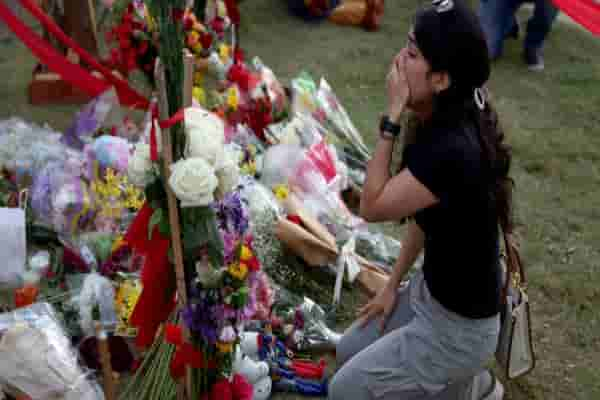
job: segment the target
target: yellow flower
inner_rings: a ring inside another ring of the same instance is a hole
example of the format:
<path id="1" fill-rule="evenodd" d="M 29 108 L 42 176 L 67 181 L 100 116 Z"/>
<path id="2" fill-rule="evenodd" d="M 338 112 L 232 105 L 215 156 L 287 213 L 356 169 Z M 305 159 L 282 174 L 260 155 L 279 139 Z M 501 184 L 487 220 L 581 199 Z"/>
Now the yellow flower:
<path id="1" fill-rule="evenodd" d="M 247 151 L 253 156 L 255 156 L 257 154 L 257 150 L 256 145 L 252 144 L 249 144 L 247 147 Z"/>
<path id="2" fill-rule="evenodd" d="M 273 191 L 276 197 L 280 200 L 285 200 L 289 195 L 289 190 L 287 186 L 283 184 L 279 184 L 281 185 L 276 185 L 273 189 Z"/>
<path id="3" fill-rule="evenodd" d="M 220 341 L 216 343 L 216 346 L 219 352 L 222 353 L 229 353 L 233 352 L 233 343 L 220 342 Z"/>
<path id="4" fill-rule="evenodd" d="M 234 263 L 229 266 L 228 271 L 231 276 L 239 280 L 243 280 L 246 278 L 248 271 L 248 267 L 244 264 L 238 263 Z"/>
<path id="5" fill-rule="evenodd" d="M 236 87 L 232 87 L 228 89 L 227 94 L 227 103 L 230 109 L 235 110 L 233 111 L 237 110 L 238 106 L 238 99 L 237 90 L 234 88 Z"/>
<path id="6" fill-rule="evenodd" d="M 254 256 L 252 251 L 248 246 L 244 245 L 242 245 L 241 252 L 240 260 L 246 262 L 251 260 Z"/>
<path id="7" fill-rule="evenodd" d="M 144 197 L 143 192 L 139 189 L 132 185 L 127 184 L 125 190 L 126 199 L 124 203 L 125 207 L 137 210 L 141 209 L 144 203 Z"/>
<path id="8" fill-rule="evenodd" d="M 194 74 L 194 85 L 197 86 L 202 86 L 202 85 L 204 82 L 204 74 L 200 71 L 196 71 Z"/>
<path id="9" fill-rule="evenodd" d="M 219 48 L 219 55 L 222 62 L 226 64 L 229 59 L 230 55 L 230 47 L 226 44 L 221 44 Z"/>
<path id="10" fill-rule="evenodd" d="M 197 54 L 199 54 L 203 51 L 203 47 L 201 43 L 202 42 L 199 42 L 192 46 L 192 51 Z"/>
<path id="11" fill-rule="evenodd" d="M 120 180 L 115 174 L 113 169 L 109 168 L 107 168 L 105 174 L 105 181 L 107 185 L 111 185 L 118 184 Z"/>
<path id="12" fill-rule="evenodd" d="M 125 244 L 124 238 L 123 235 L 118 235 L 120 236 L 117 236 L 113 243 L 111 250 L 113 252 L 120 248 L 121 246 Z"/>
<path id="13" fill-rule="evenodd" d="M 206 105 L 206 96 L 205 92 L 203 88 L 198 86 L 195 86 L 192 91 L 192 94 L 195 100 L 199 103 L 204 106 Z"/>
<path id="14" fill-rule="evenodd" d="M 192 31 L 187 34 L 187 42 L 188 46 L 193 48 L 199 41 L 200 35 L 199 33 L 195 31 Z"/>

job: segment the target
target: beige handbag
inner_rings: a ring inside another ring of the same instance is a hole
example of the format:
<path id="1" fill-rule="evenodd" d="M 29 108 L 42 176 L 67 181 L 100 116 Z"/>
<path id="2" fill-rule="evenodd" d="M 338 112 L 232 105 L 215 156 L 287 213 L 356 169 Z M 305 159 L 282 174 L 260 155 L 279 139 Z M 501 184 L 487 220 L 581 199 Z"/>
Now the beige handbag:
<path id="1" fill-rule="evenodd" d="M 506 274 L 504 286 L 502 291 L 503 307 L 501 316 L 502 320 L 499 341 L 496 353 L 496 359 L 508 379 L 514 379 L 522 376 L 533 370 L 536 362 L 531 333 L 531 320 L 528 297 L 526 291 L 526 280 L 522 263 L 519 252 L 511 236 L 504 233 L 505 251 L 505 268 Z"/>

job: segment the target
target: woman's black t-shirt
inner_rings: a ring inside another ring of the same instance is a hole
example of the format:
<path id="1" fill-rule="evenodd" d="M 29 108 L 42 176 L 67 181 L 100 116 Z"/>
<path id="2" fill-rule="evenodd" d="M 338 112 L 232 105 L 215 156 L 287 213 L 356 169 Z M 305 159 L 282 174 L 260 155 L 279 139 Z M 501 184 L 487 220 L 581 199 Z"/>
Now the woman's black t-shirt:
<path id="1" fill-rule="evenodd" d="M 425 256 L 423 268 L 425 280 L 433 297 L 444 306 L 457 314 L 471 318 L 485 318 L 497 314 L 500 308 L 500 294 L 501 278 L 499 265 L 498 228 L 497 210 L 490 194 L 491 182 L 489 170 L 483 158 L 481 146 L 474 127 L 467 125 L 459 128 L 445 129 L 420 129 L 417 133 L 415 143 L 407 145 L 403 153 L 403 165 L 440 200 L 436 205 L 419 211 L 415 216 L 416 222 L 425 233 Z"/>

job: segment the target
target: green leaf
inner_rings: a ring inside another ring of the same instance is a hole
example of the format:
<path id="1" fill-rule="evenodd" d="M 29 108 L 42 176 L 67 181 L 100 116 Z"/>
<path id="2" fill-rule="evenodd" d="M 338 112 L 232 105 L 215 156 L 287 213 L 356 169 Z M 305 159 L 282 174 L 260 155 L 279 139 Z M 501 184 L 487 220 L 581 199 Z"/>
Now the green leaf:
<path id="1" fill-rule="evenodd" d="M 170 238 L 171 234 L 170 224 L 168 218 L 161 218 L 161 219 L 158 225 L 159 231 L 163 236 L 168 237 Z"/>
<path id="2" fill-rule="evenodd" d="M 155 209 L 150 219 L 148 226 L 148 240 L 152 240 L 152 234 L 156 225 L 160 224 L 163 217 L 163 210 L 162 208 L 159 208 Z"/>

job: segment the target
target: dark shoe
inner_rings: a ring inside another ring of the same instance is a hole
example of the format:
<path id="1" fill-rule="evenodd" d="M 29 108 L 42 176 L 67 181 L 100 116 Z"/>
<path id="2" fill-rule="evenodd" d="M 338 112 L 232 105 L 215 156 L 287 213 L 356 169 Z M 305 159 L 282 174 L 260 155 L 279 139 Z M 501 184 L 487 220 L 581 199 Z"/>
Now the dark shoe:
<path id="1" fill-rule="evenodd" d="M 544 70 L 544 61 L 541 50 L 525 49 L 523 56 L 524 60 L 528 67 L 528 70 L 536 72 Z"/>

